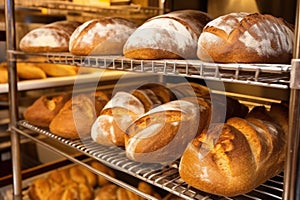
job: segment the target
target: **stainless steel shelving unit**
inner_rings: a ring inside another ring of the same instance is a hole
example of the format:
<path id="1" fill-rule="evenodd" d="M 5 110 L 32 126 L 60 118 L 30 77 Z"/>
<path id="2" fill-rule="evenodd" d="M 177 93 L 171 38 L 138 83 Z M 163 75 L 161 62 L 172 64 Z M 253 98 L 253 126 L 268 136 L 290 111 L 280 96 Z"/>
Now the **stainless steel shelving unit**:
<path id="1" fill-rule="evenodd" d="M 296 35 L 294 61 L 291 65 L 268 65 L 228 64 L 204 63 L 197 60 L 133 60 L 120 57 L 95 57 L 91 56 L 85 57 L 75 56 L 68 54 L 40 54 L 37 56 L 44 56 L 46 62 L 57 63 L 65 63 L 78 66 L 146 73 L 151 73 L 172 76 L 179 76 L 239 84 L 254 85 L 265 89 L 276 88 L 286 90 L 291 90 L 290 113 L 290 131 L 288 137 L 288 149 L 286 166 L 284 173 L 267 181 L 267 182 L 248 194 L 233 198 L 213 196 L 194 189 L 182 181 L 177 173 L 178 162 L 168 166 L 154 165 L 133 162 L 127 159 L 124 155 L 124 150 L 117 148 L 104 148 L 94 142 L 89 138 L 81 140 L 68 140 L 54 135 L 48 131 L 39 128 L 27 123 L 26 121 L 19 121 L 18 117 L 16 67 L 16 62 L 19 57 L 30 56 L 21 52 L 16 51 L 15 41 L 14 0 L 7 0 L 5 5 L 6 17 L 7 43 L 7 59 L 9 67 L 9 75 L 10 125 L 9 129 L 11 134 L 14 185 L 13 186 L 15 199 L 21 199 L 22 189 L 21 185 L 19 137 L 22 135 L 31 139 L 65 156 L 72 161 L 81 164 L 97 174 L 102 175 L 111 181 L 140 195 L 150 199 L 155 198 L 142 193 L 131 186 L 121 181 L 115 179 L 94 169 L 90 166 L 71 157 L 30 135 L 23 131 L 24 128 L 28 129 L 48 137 L 100 161 L 110 166 L 146 181 L 163 189 L 186 199 L 275 199 L 296 200 L 300 200 L 300 177 L 299 140 L 300 130 L 298 121 L 300 108 L 299 107 L 300 90 L 299 82 L 296 77 L 299 70 L 299 27 L 296 27 Z M 297 8 L 297 13 L 300 5 L 298 1 Z M 299 14 L 297 14 L 297 25 L 298 21 Z"/>

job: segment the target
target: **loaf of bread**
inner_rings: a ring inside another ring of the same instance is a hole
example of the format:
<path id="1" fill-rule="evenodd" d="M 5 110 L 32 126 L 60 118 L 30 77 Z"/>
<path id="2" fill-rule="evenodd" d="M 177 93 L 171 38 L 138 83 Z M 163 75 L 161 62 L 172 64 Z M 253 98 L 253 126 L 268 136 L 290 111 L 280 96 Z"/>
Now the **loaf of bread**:
<path id="1" fill-rule="evenodd" d="M 22 38 L 21 38 L 19 46 L 22 51 L 27 52 L 39 53 L 48 52 L 68 52 L 69 48 L 69 43 L 70 37 L 75 29 L 81 24 L 79 22 L 71 21 L 58 21 L 56 22 L 50 23 L 34 29 L 29 32 Z"/>
<path id="2" fill-rule="evenodd" d="M 47 96 L 42 96 L 35 100 L 34 103 L 27 107 L 23 113 L 24 119 L 26 120 L 30 123 L 37 126 L 44 127 L 49 127 L 50 124 L 53 119 L 58 113 L 69 99 L 71 97 L 67 94 L 59 94 L 61 95 Z"/>
<path id="3" fill-rule="evenodd" d="M 65 104 L 60 110 L 57 115 L 53 118 L 49 126 L 50 131 L 54 134 L 63 137 L 72 139 L 88 137 L 89 136 L 92 125 L 96 119 L 96 115 L 95 108 L 90 96 L 84 94 L 81 94 L 74 96 L 69 100 Z"/>
<path id="4" fill-rule="evenodd" d="M 198 40 L 198 46 L 197 55 L 200 60 L 209 62 L 232 63 L 290 63 L 292 56 L 294 33 L 293 26 L 282 19 L 269 15 L 265 15 L 257 13 L 251 14 L 242 12 L 240 13 L 232 13 L 218 17 L 207 24 L 204 28 Z"/>
<path id="5" fill-rule="evenodd" d="M 70 39 L 69 47 L 69 51 L 73 54 L 78 55 L 104 55 L 115 54 L 122 55 L 123 49 L 124 44 L 128 38 L 136 28 L 138 26 L 133 22 L 124 18 L 116 17 L 103 17 L 105 18 L 91 20 L 84 23 L 75 30 Z"/>
<path id="6" fill-rule="evenodd" d="M 126 189 L 118 186 L 114 184 L 110 183 L 101 188 L 97 191 L 95 196 L 95 200 L 146 200 L 146 199 L 138 195 L 137 194 Z M 140 181 L 138 184 L 137 189 L 144 193 L 152 196 L 159 200 L 162 199 L 160 195 L 154 190 L 152 186 L 151 186 L 147 183 Z"/>
<path id="7" fill-rule="evenodd" d="M 29 186 L 28 193 L 30 200 L 48 200 L 55 199 L 68 200 L 72 199 L 87 200 L 91 200 L 95 199 L 95 189 L 107 185 L 111 183 L 102 177 L 95 174 L 90 171 L 86 168 L 80 165 L 74 165 L 74 166 L 62 168 L 51 171 L 43 177 L 35 179 Z M 111 176 L 111 177 L 115 177 L 114 171 L 106 166 L 94 160 L 88 163 L 94 168 Z"/>
<path id="8" fill-rule="evenodd" d="M 178 10 L 162 15 L 157 16 L 150 19 L 136 29 L 128 39 L 124 46 L 123 52 L 125 57 L 135 59 L 168 59 L 195 58 L 197 49 L 197 41 L 202 29 L 211 19 L 206 13 L 195 10 Z"/>
<path id="9" fill-rule="evenodd" d="M 45 63 L 35 63 L 34 65 L 44 71 L 48 77 L 58 77 L 69 76 L 73 76 L 77 75 L 78 67 L 70 65 L 65 64 L 61 64 Z"/>
<path id="10" fill-rule="evenodd" d="M 93 124 L 91 130 L 91 136 L 93 140 L 100 144 L 105 145 L 109 145 L 124 146 L 124 138 L 125 132 L 128 126 L 137 118 L 145 112 L 144 106 L 140 100 L 133 95 L 127 92 L 120 91 L 115 94 L 105 106 Z"/>
<path id="11" fill-rule="evenodd" d="M 93 187 L 96 185 L 90 185 L 87 179 L 96 179 L 96 175 L 91 172 L 84 170 L 84 168 L 80 166 L 76 166 L 68 168 L 55 170 L 50 172 L 48 176 L 34 180 L 32 184 L 29 186 L 28 193 L 30 200 L 42 200 L 59 199 L 63 200 L 76 199 L 81 199 L 90 200 L 94 198 Z M 79 171 L 74 173 L 74 170 Z"/>
<path id="12" fill-rule="evenodd" d="M 281 126 L 274 122 L 274 118 L 267 122 L 270 116 L 268 111 L 264 110 L 259 114 L 255 108 L 255 114 L 250 113 L 245 119 L 237 117 L 228 119 L 226 123 L 214 123 L 198 135 L 187 147 L 180 161 L 179 169 L 179 173 L 182 179 L 188 184 L 202 191 L 221 196 L 235 196 L 249 192 L 270 178 L 278 174 L 283 170 L 286 144 L 284 133 Z"/>
<path id="13" fill-rule="evenodd" d="M 127 129 L 125 137 L 125 147 L 126 155 L 129 159 L 140 162 L 155 163 L 169 163 L 179 158 L 189 142 L 195 137 L 198 128 L 199 110 L 202 109 L 197 109 L 197 105 L 188 101 L 182 100 L 175 100 L 161 105 L 152 109 L 148 112 L 136 119 Z M 208 120 L 203 118 L 204 122 Z"/>

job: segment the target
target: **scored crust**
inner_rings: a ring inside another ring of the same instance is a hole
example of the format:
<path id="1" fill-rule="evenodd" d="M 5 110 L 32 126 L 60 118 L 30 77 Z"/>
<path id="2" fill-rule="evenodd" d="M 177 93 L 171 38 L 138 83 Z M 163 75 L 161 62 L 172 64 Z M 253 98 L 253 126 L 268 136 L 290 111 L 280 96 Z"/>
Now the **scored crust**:
<path id="1" fill-rule="evenodd" d="M 204 61 L 213 62 L 233 63 L 237 62 L 244 63 L 289 63 L 292 56 L 293 42 L 293 27 L 282 19 L 274 17 L 270 15 L 265 15 L 257 13 L 252 14 L 244 13 L 233 13 L 219 17 L 213 20 L 207 24 L 199 38 L 198 43 L 198 49 L 197 54 L 199 59 Z"/>

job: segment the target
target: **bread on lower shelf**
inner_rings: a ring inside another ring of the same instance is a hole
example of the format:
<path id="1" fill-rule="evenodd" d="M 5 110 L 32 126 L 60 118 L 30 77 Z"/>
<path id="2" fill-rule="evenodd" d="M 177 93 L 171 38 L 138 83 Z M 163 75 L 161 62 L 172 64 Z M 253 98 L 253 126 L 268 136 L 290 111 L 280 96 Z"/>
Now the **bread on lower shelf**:
<path id="1" fill-rule="evenodd" d="M 29 186 L 27 193 L 30 200 L 75 200 L 73 199 L 82 200 L 146 200 L 142 197 L 133 192 L 116 185 L 110 182 L 102 176 L 93 173 L 83 166 L 77 164 L 72 166 L 58 169 L 51 171 L 46 175 L 32 181 Z M 136 189 L 142 192 L 158 199 L 162 199 L 162 195 L 157 192 L 151 185 L 143 181 L 138 181 L 137 184 Z M 116 179 L 116 175 L 115 171 L 103 164 L 97 161 L 90 161 L 89 164 L 94 168 Z"/>
<path id="2" fill-rule="evenodd" d="M 280 173 L 283 169 L 286 144 L 285 139 L 285 135 L 281 126 L 273 119 L 266 121 L 271 117 L 270 112 L 263 110 L 259 113 L 255 108 L 252 114 L 251 111 L 245 119 L 236 117 L 228 119 L 226 123 L 217 123 L 213 124 L 198 135 L 187 147 L 180 160 L 179 173 L 181 177 L 187 184 L 205 192 L 222 196 L 235 196 L 249 192 L 272 177 Z"/>

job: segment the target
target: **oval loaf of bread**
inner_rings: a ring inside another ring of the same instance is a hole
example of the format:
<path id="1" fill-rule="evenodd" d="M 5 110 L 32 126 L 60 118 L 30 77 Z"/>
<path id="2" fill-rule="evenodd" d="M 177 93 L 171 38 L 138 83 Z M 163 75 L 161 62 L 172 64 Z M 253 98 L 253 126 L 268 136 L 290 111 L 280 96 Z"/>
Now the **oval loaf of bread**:
<path id="1" fill-rule="evenodd" d="M 221 196 L 235 196 L 246 193 L 251 191 L 272 177 L 277 175 L 283 170 L 286 144 L 284 134 L 282 127 L 271 118 L 272 114 L 261 108 L 257 109 L 255 108 L 253 113 L 250 112 L 245 119 L 237 117 L 229 118 L 226 123 L 213 123 L 196 137 L 188 146 L 182 156 L 179 167 L 179 173 L 182 179 L 188 184 L 202 191 Z"/>
<path id="2" fill-rule="evenodd" d="M 198 38 L 203 28 L 207 22 L 211 20 L 209 16 L 204 12 L 193 10 L 182 10 L 178 11 L 175 11 L 162 15 L 151 18 L 139 27 L 136 30 L 128 39 L 124 46 L 123 52 L 126 57 L 136 59 L 161 59 L 194 58 L 196 57 L 197 43 Z"/>
<path id="3" fill-rule="evenodd" d="M 184 100 L 176 100 L 169 102 L 152 109 L 134 121 L 128 128 L 126 132 L 125 139 L 126 156 L 130 159 L 138 162 L 157 163 L 168 163 L 174 161 L 179 158 L 189 142 L 194 138 L 197 132 L 199 115 L 197 105 Z M 206 121 L 208 119 L 202 119 Z"/>
<path id="4" fill-rule="evenodd" d="M 251 14 L 242 12 L 240 13 L 231 13 L 217 18 L 209 22 L 204 28 L 202 33 L 199 37 L 197 55 L 200 60 L 210 62 L 233 63 L 237 62 L 244 63 L 290 63 L 292 56 L 294 30 L 292 26 L 282 19 L 269 15 L 265 15 L 257 13 Z"/>
<path id="5" fill-rule="evenodd" d="M 136 24 L 129 20 L 123 18 L 117 17 L 106 17 L 101 19 L 95 19 L 88 21 L 84 23 L 75 30 L 70 39 L 69 50 L 72 54 L 79 55 L 95 55 L 122 54 L 123 50 L 123 46 L 128 38 L 136 28 Z"/>
<path id="6" fill-rule="evenodd" d="M 29 52 L 39 53 L 44 52 L 68 52 L 69 48 L 69 39 L 73 32 L 80 24 L 79 22 L 71 21 L 58 21 L 48 24 L 47 24 L 32 30 L 25 35 L 20 41 L 19 47 L 22 51 Z"/>

